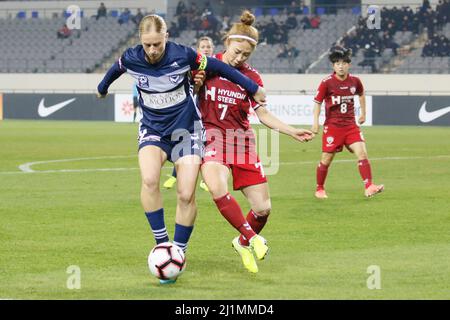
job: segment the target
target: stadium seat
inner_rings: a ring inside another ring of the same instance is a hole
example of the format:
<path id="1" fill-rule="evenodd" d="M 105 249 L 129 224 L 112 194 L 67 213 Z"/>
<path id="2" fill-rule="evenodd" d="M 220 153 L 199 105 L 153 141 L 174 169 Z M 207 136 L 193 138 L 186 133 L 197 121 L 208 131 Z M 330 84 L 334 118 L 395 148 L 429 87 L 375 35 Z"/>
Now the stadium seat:
<path id="1" fill-rule="evenodd" d="M 316 10 L 316 14 L 319 15 L 324 15 L 326 11 L 325 8 L 321 7 L 317 7 Z"/>
<path id="2" fill-rule="evenodd" d="M 259 7 L 255 7 L 257 8 L 254 8 L 254 13 L 255 17 L 259 17 L 263 15 L 263 9 Z"/>
<path id="3" fill-rule="evenodd" d="M 26 17 L 26 12 L 24 11 L 19 11 L 16 16 L 18 19 L 25 19 Z"/>
<path id="4" fill-rule="evenodd" d="M 357 16 L 361 15 L 361 7 L 357 6 L 359 7 L 353 7 L 352 10 L 352 14 L 355 15 L 359 15 Z"/>
<path id="5" fill-rule="evenodd" d="M 279 9 L 277 8 L 270 8 L 269 13 L 270 16 L 275 16 L 279 14 Z"/>

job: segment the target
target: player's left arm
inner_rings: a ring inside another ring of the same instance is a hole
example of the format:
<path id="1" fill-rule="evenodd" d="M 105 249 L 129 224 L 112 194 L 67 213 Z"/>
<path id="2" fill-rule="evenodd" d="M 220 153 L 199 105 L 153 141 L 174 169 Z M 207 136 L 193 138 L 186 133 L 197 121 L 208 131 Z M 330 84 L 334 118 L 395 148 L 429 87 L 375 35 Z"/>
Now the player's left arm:
<path id="1" fill-rule="evenodd" d="M 284 134 L 288 135 L 301 142 L 305 142 L 309 141 L 313 139 L 314 135 L 310 130 L 297 128 L 291 126 L 285 123 L 276 117 L 269 111 L 265 107 L 259 106 L 255 111 L 261 123 L 262 123 L 271 129 L 276 130 Z"/>
<path id="2" fill-rule="evenodd" d="M 360 79 L 358 78 L 356 78 L 357 82 L 356 91 L 356 93 L 359 97 L 360 107 L 360 116 L 358 120 L 358 122 L 361 126 L 366 120 L 366 103 L 365 96 L 364 87 Z"/>
<path id="3" fill-rule="evenodd" d="M 361 126 L 366 120 L 366 101 L 365 96 L 364 94 L 359 96 L 360 108 L 360 116 L 358 120 L 358 122 Z"/>

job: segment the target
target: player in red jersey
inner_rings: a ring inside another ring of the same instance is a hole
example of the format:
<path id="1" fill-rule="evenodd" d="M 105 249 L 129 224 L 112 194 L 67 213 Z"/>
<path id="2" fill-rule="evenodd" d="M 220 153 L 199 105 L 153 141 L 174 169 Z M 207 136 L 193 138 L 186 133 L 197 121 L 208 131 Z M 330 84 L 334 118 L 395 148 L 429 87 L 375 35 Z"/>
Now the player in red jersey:
<path id="1" fill-rule="evenodd" d="M 206 138 L 205 153 L 201 169 L 202 175 L 219 210 L 228 222 L 241 233 L 240 237 L 236 237 L 232 242 L 234 248 L 241 256 L 244 265 L 251 273 L 259 272 L 254 255 L 259 260 L 263 259 L 268 249 L 265 239 L 258 234 L 266 224 L 271 208 L 271 204 L 267 180 L 255 149 L 255 137 L 248 120 L 250 108 L 254 109 L 261 123 L 272 129 L 278 130 L 282 133 L 286 134 L 301 142 L 308 141 L 314 137 L 310 130 L 297 129 L 284 123 L 275 117 L 263 106 L 258 105 L 253 99 L 249 93 L 239 86 L 217 75 L 207 73 L 207 78 L 199 94 L 202 120 L 206 130 Z M 236 68 L 242 73 L 262 86 L 262 81 L 258 72 L 246 63 L 256 46 L 258 39 L 258 30 L 252 26 L 256 17 L 248 11 L 244 11 L 241 16 L 241 22 L 234 24 L 225 38 L 225 52 L 216 54 L 216 58 Z M 246 219 L 239 205 L 234 198 L 228 191 L 228 181 L 230 170 L 233 177 L 233 190 L 240 190 L 247 199 L 251 207 Z"/>
<path id="2" fill-rule="evenodd" d="M 359 78 L 349 74 L 349 69 L 351 61 L 351 50 L 338 46 L 332 49 L 329 58 L 333 66 L 334 73 L 325 78 L 320 84 L 316 95 L 314 99 L 314 122 L 312 128 L 313 133 L 318 133 L 319 129 L 319 122 L 320 108 L 323 101 L 325 101 L 326 119 L 324 124 L 322 140 L 322 156 L 316 171 L 317 185 L 315 196 L 320 199 L 328 198 L 324 186 L 329 167 L 336 153 L 341 152 L 344 146 L 350 151 L 355 154 L 358 160 L 358 167 L 365 186 L 365 196 L 370 197 L 383 191 L 384 185 L 376 185 L 372 183 L 371 167 L 368 159 L 365 142 L 363 135 L 355 121 L 354 96 L 358 95 L 361 108 L 361 113 L 358 120 L 359 125 L 364 124 L 366 117 L 366 108 L 364 90 L 363 86 Z"/>
<path id="3" fill-rule="evenodd" d="M 209 57 L 213 55 L 214 51 L 214 44 L 212 38 L 205 36 L 201 36 L 197 41 L 197 51 Z M 198 93 L 203 84 L 203 82 L 206 76 L 205 71 L 193 70 L 191 73 L 195 84 L 194 89 L 194 93 Z M 175 184 L 177 180 L 177 176 L 175 167 L 174 167 L 171 175 L 167 175 L 168 179 L 162 184 L 165 189 L 172 189 Z M 207 192 L 209 191 L 208 188 L 203 179 L 202 178 L 199 185 L 201 189 Z"/>

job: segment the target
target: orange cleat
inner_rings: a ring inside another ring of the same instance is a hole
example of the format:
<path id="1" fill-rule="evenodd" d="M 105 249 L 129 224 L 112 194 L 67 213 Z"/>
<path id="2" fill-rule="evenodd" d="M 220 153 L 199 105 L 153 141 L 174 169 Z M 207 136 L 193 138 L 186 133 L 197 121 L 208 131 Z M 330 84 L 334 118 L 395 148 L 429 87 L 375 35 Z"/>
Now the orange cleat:
<path id="1" fill-rule="evenodd" d="M 319 199 L 327 199 L 328 197 L 324 189 L 320 189 L 315 192 L 315 197 Z"/>
<path id="2" fill-rule="evenodd" d="M 379 185 L 371 184 L 370 186 L 365 189 L 365 196 L 367 197 L 371 197 L 375 195 L 376 194 L 381 193 L 384 189 L 384 185 Z"/>

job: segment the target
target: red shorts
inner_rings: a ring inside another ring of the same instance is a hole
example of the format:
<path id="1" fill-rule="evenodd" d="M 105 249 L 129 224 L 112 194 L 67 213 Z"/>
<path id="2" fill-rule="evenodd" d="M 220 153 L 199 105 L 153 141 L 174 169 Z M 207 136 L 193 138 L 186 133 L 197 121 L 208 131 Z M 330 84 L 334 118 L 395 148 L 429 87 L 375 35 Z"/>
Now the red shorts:
<path id="1" fill-rule="evenodd" d="M 211 143 L 205 145 L 205 151 L 203 159 L 203 163 L 211 161 L 218 162 L 230 168 L 233 178 L 233 189 L 238 190 L 242 188 L 268 182 L 264 172 L 263 167 L 257 154 L 254 149 L 244 148 L 241 151 L 237 150 L 237 146 L 228 146 L 228 151 L 226 146 L 218 147 L 218 144 Z"/>
<path id="2" fill-rule="evenodd" d="M 323 129 L 322 144 L 322 152 L 333 153 L 342 151 L 344 145 L 348 148 L 352 144 L 356 142 L 365 142 L 363 135 L 358 126 L 356 125 L 342 127 L 338 127 L 331 125 L 325 125 Z"/>

